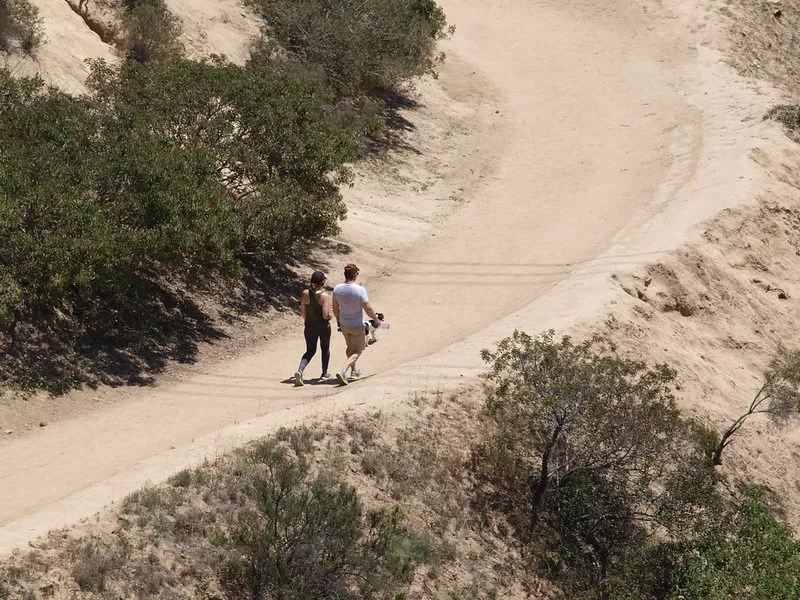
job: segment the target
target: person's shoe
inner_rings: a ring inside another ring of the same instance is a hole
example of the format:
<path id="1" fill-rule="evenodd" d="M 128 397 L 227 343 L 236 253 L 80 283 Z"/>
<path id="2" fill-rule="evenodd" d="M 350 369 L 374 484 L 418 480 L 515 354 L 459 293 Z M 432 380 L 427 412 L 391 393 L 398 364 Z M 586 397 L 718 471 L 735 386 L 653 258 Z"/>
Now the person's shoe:
<path id="1" fill-rule="evenodd" d="M 348 385 L 348 380 L 346 376 L 344 371 L 340 371 L 336 373 L 336 377 L 340 384 L 344 385 Z"/>
<path id="2" fill-rule="evenodd" d="M 322 374 L 319 379 L 322 380 L 328 380 L 332 377 L 330 373 L 326 372 Z"/>
<path id="3" fill-rule="evenodd" d="M 303 372 L 298 370 L 294 374 L 295 386 L 299 387 L 304 385 L 303 379 L 302 378 Z"/>
<path id="4" fill-rule="evenodd" d="M 353 370 L 355 371 L 351 371 L 351 373 L 348 379 L 351 381 L 356 380 L 358 380 L 362 375 L 362 371 L 358 370 Z"/>

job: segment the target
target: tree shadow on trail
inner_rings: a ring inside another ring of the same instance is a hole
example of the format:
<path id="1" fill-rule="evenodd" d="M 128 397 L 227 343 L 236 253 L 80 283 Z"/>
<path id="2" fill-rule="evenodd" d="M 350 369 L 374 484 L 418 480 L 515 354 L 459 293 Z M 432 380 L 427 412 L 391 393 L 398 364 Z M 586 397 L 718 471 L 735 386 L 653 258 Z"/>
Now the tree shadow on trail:
<path id="1" fill-rule="evenodd" d="M 95 387 L 101 384 L 112 386 L 131 385 L 152 385 L 155 375 L 162 372 L 171 363 L 193 363 L 196 357 L 199 343 L 218 340 L 226 336 L 189 296 L 149 282 L 134 295 L 104 299 L 96 298 L 77 302 L 69 315 L 64 315 L 45 324 L 19 324 L 15 344 L 0 356 L 1 381 L 8 387 L 30 391 L 41 390 L 54 394 L 61 394 L 84 385 Z"/>
<path id="2" fill-rule="evenodd" d="M 282 311 L 294 301 L 299 294 L 299 289 L 302 284 L 289 264 L 271 265 L 267 266 L 255 260 L 250 262 L 245 261 L 243 265 L 245 273 L 238 292 L 230 295 L 222 301 L 224 311 L 222 318 L 227 322 L 231 323 L 238 320 L 243 316 L 250 316 L 259 314 L 270 309 Z M 297 259 L 305 258 L 301 256 Z"/>
<path id="3" fill-rule="evenodd" d="M 0 334 L 0 386 L 29 392 L 42 391 L 57 395 L 85 386 L 148 386 L 172 363 L 191 364 L 196 361 L 201 343 L 211 344 L 229 338 L 222 326 L 244 322 L 244 317 L 261 315 L 271 310 L 283 312 L 294 306 L 306 279 L 306 272 L 298 277 L 291 265 L 265 265 L 262 261 L 245 264 L 245 277 L 237 284 L 211 283 L 202 290 L 189 292 L 151 281 L 140 281 L 135 289 L 123 295 L 98 296 L 73 301 L 69 311 L 30 319 L 17 325 L 14 345 Z M 307 254 L 297 258 L 311 263 L 311 269 L 327 269 L 328 265 L 314 263 Z M 327 240 L 313 246 L 325 248 Z"/>
<path id="4" fill-rule="evenodd" d="M 383 114 L 386 126 L 377 137 L 371 138 L 367 141 L 366 154 L 368 158 L 386 158 L 389 153 L 400 151 L 407 151 L 418 155 L 422 152 L 407 141 L 407 134 L 416 130 L 416 126 L 403 115 L 405 111 L 416 109 L 422 106 L 407 94 L 394 91 L 379 91 L 374 94 L 376 100 L 380 101 L 385 107 Z"/>
<path id="5" fill-rule="evenodd" d="M 287 265 L 254 260 L 244 264 L 245 274 L 242 282 L 226 287 L 213 283 L 200 293 L 183 291 L 151 281 L 140 282 L 135 294 L 72 300 L 72 305 L 61 313 L 34 316 L 16 326 L 14 343 L 0 333 L 0 387 L 26 391 L 44 391 L 57 395 L 85 386 L 149 385 L 172 363 L 194 363 L 201 343 L 211 343 L 228 337 L 222 327 L 243 322 L 245 316 L 256 316 L 270 310 L 285 311 L 294 306 L 310 272 L 299 275 L 293 270 L 300 262 Z M 367 141 L 366 160 L 384 161 L 395 151 L 421 153 L 408 141 L 408 134 L 417 128 L 404 114 L 420 105 L 408 95 L 394 92 L 378 92 L 374 97 L 383 103 L 386 126 L 383 134 Z M 325 271 L 331 282 L 337 280 L 342 266 L 335 258 L 352 250 L 347 245 L 332 239 L 323 239 L 307 247 L 306 252 L 294 258 L 308 267 Z M 325 262 L 313 261 L 312 255 L 329 257 Z"/>

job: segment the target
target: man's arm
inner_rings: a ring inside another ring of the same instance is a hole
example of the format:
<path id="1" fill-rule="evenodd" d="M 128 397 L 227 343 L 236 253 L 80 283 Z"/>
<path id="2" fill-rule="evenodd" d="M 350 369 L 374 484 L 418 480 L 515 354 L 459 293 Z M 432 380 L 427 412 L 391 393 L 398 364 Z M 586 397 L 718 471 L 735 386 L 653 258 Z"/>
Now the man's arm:
<path id="1" fill-rule="evenodd" d="M 337 323 L 337 327 L 340 323 L 340 309 L 339 304 L 334 294 L 333 301 L 333 312 Z"/>
<path id="2" fill-rule="evenodd" d="M 368 300 L 367 302 L 362 302 L 362 308 L 371 319 L 375 321 L 376 326 L 378 327 L 383 323 L 378 317 L 376 312 L 371 306 Z"/>

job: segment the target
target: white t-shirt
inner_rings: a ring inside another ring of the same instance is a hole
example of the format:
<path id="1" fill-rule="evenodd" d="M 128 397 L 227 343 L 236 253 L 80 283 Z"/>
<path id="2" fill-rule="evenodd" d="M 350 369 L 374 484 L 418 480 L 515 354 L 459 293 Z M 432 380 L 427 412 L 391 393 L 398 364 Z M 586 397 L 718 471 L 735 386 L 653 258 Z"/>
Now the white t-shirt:
<path id="1" fill-rule="evenodd" d="M 333 291 L 333 297 L 339 306 L 339 310 L 340 324 L 351 327 L 359 327 L 363 326 L 364 318 L 362 304 L 369 301 L 365 288 L 359 284 L 355 283 L 341 283 L 336 285 Z"/>

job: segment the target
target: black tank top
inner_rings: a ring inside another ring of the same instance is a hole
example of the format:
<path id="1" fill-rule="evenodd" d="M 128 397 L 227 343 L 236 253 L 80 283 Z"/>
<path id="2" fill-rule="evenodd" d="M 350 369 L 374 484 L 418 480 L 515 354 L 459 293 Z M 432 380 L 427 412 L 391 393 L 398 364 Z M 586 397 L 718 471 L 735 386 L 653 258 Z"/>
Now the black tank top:
<path id="1" fill-rule="evenodd" d="M 309 290 L 309 303 L 306 307 L 306 322 L 309 323 L 319 324 L 327 322 L 323 319 L 322 308 L 320 298 L 323 293 L 323 290 L 319 290 L 315 292 Z"/>

